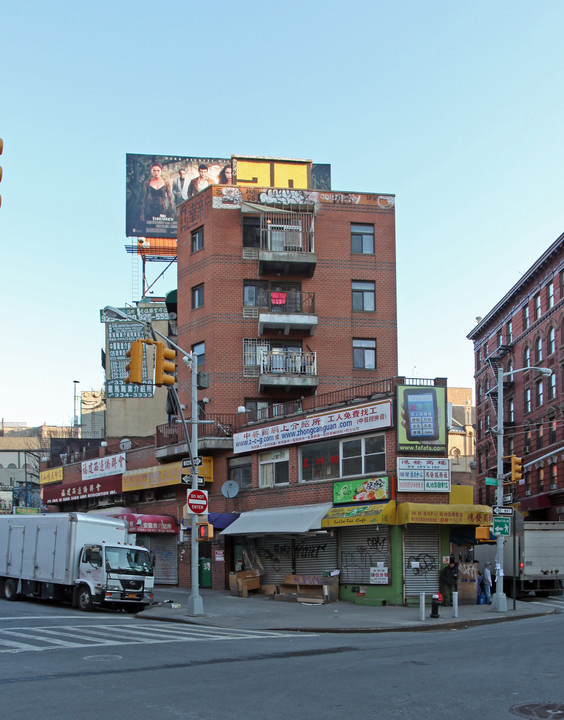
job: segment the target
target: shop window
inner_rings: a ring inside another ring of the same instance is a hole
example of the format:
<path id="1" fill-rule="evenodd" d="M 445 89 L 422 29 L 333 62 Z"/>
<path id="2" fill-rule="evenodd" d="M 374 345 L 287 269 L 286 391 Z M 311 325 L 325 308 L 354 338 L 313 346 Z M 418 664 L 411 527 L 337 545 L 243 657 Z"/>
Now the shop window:
<path id="1" fill-rule="evenodd" d="M 341 441 L 341 475 L 344 477 L 372 473 L 385 472 L 385 439 L 384 435 L 373 435 L 349 440 Z"/>
<path id="2" fill-rule="evenodd" d="M 271 487 L 289 483 L 289 450 L 280 450 L 267 452 L 259 454 L 259 487 Z"/>
<path id="3" fill-rule="evenodd" d="M 315 480 L 333 480 L 339 478 L 340 474 L 340 449 L 338 440 L 331 440 L 323 442 L 315 443 L 303 445 L 300 450 L 301 481 L 305 482 Z"/>

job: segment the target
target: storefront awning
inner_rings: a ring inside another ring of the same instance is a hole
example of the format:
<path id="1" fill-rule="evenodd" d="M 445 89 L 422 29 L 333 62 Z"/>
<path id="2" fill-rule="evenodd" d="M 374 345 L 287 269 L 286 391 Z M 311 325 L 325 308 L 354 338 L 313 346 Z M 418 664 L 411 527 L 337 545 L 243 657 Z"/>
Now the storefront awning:
<path id="1" fill-rule="evenodd" d="M 202 517 L 207 518 L 207 522 L 213 525 L 216 530 L 222 530 L 226 528 L 234 522 L 239 517 L 239 513 L 215 513 L 211 512 Z M 184 513 L 181 522 L 181 527 L 183 530 L 187 530 L 191 528 L 191 522 L 192 514 L 187 513 L 186 508 L 188 507 L 184 505 Z"/>
<path id="2" fill-rule="evenodd" d="M 170 534 L 178 534 L 178 526 L 176 521 L 172 516 L 162 515 L 141 514 L 131 513 L 120 513 L 117 517 L 124 519 L 128 522 L 128 533 L 147 533 Z"/>
<path id="3" fill-rule="evenodd" d="M 324 504 L 273 508 L 271 509 L 255 510 L 242 513 L 239 518 L 223 531 L 221 535 L 280 534 L 306 533 L 311 530 L 320 529 L 322 520 L 332 507 L 332 503 L 322 503 Z"/>
<path id="4" fill-rule="evenodd" d="M 354 507 L 349 506 L 332 508 L 321 523 L 323 528 L 356 525 L 396 524 L 396 502 L 393 500 L 386 503 L 367 505 L 361 505 Z"/>
<path id="5" fill-rule="evenodd" d="M 414 524 L 453 525 L 473 525 L 477 526 L 492 524 L 492 511 L 489 506 L 468 504 L 436 504 L 403 502 L 398 505 L 396 515 L 397 525 Z"/>
<path id="6" fill-rule="evenodd" d="M 530 511 L 542 509 L 546 509 L 551 507 L 551 503 L 549 497 L 546 493 L 535 495 L 535 496 L 524 498 L 520 502 L 520 509 L 523 511 Z"/>

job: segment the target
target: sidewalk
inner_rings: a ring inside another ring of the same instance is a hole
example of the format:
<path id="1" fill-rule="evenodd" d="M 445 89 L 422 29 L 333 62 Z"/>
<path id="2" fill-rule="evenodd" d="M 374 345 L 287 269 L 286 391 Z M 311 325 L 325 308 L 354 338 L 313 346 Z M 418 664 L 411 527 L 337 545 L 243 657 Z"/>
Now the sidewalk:
<path id="1" fill-rule="evenodd" d="M 200 590 L 204 615 L 192 617 L 187 615 L 189 590 L 159 586 L 155 590 L 156 603 L 149 608 L 137 614 L 138 618 L 250 630 L 284 630 L 326 632 L 377 632 L 429 630 L 466 627 L 472 625 L 507 621 L 553 614 L 555 610 L 517 600 L 515 611 L 512 598 L 507 599 L 508 610 L 502 614 L 485 605 L 459 605 L 456 619 L 453 607 L 440 607 L 439 612 L 440 618 L 430 618 L 431 606 L 426 606 L 424 620 L 420 619 L 420 607 L 389 606 L 381 607 L 365 606 L 342 602 L 336 602 L 325 605 L 312 605 L 290 601 L 280 601 L 264 595 L 252 594 L 247 598 L 234 597 L 227 591 Z"/>

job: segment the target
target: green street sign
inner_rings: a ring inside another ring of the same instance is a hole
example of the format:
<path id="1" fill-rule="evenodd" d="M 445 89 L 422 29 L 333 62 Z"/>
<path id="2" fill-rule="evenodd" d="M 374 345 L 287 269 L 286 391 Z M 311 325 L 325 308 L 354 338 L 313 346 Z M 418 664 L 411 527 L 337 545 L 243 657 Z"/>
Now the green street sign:
<path id="1" fill-rule="evenodd" d="M 511 528 L 511 521 L 510 517 L 493 517 L 493 534 L 496 536 L 509 536 Z"/>
<path id="2" fill-rule="evenodd" d="M 498 484 L 498 482 L 496 478 L 492 478 L 486 477 L 485 480 L 485 485 L 493 486 L 497 486 Z"/>

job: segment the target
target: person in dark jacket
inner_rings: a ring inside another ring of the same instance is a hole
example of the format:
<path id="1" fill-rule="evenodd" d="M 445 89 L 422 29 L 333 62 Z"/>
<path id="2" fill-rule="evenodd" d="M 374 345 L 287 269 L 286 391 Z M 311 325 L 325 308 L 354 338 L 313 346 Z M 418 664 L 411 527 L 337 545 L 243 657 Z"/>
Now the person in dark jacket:
<path id="1" fill-rule="evenodd" d="M 458 572 L 454 557 L 452 555 L 449 560 L 449 564 L 443 568 L 440 576 L 443 592 L 445 606 L 451 606 L 452 604 L 453 591 L 455 591 L 457 586 Z"/>

